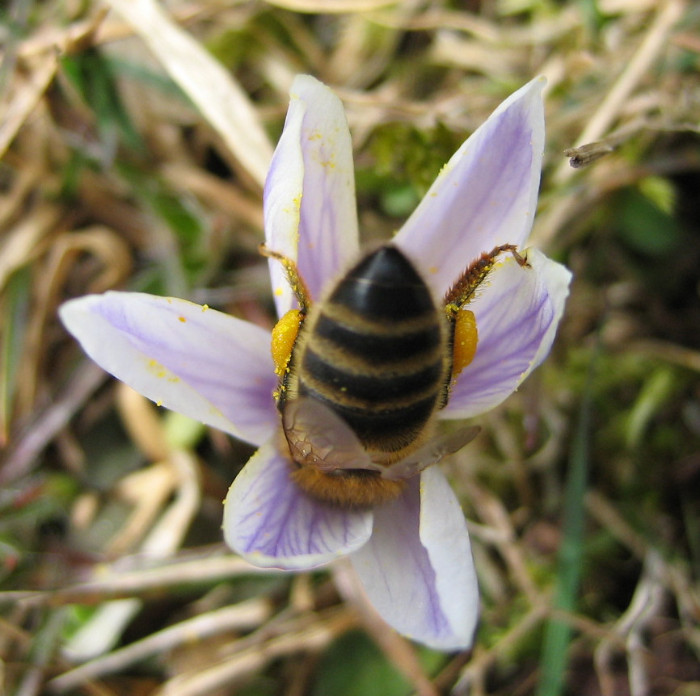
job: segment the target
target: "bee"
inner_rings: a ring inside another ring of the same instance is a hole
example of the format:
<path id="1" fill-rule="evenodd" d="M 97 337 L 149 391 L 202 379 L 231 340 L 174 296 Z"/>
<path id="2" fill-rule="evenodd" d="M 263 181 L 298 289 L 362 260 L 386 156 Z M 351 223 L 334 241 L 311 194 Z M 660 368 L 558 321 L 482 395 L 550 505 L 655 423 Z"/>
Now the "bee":
<path id="1" fill-rule="evenodd" d="M 300 307 L 285 314 L 273 330 L 272 352 L 280 382 L 275 396 L 282 421 L 282 431 L 293 465 L 292 478 L 306 492 L 320 500 L 348 507 L 366 507 L 398 498 L 407 479 L 463 447 L 477 435 L 479 427 L 469 426 L 443 436 L 434 436 L 436 414 L 448 402 L 450 386 L 475 355 L 478 335 L 474 314 L 466 308 L 502 253 L 510 252 L 521 266 L 529 265 L 512 244 L 500 245 L 471 263 L 440 304 L 412 261 L 394 244 L 386 244 L 364 256 L 332 286 L 322 301 L 313 303 L 293 260 L 263 246 L 260 252 L 281 262 Z"/>

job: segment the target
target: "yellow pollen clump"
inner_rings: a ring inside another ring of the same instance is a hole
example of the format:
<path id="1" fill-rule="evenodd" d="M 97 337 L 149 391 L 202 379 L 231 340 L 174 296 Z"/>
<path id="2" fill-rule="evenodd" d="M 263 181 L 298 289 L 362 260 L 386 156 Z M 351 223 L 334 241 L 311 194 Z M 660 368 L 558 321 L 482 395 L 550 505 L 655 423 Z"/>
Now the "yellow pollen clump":
<path id="1" fill-rule="evenodd" d="M 150 359 L 147 364 L 149 369 L 156 377 L 161 378 L 166 377 L 167 372 L 163 365 L 154 359 Z"/>
<path id="2" fill-rule="evenodd" d="M 455 321 L 453 347 L 453 355 L 452 378 L 456 379 L 463 369 L 471 363 L 476 353 L 478 341 L 478 334 L 475 316 L 473 312 L 469 310 L 463 310 L 458 312 Z"/>
<path id="3" fill-rule="evenodd" d="M 154 359 L 149 359 L 147 362 L 148 369 L 158 378 L 165 379 L 169 382 L 174 383 L 179 382 L 180 378 L 171 372 L 159 362 Z"/>
<path id="4" fill-rule="evenodd" d="M 285 374 L 291 355 L 292 350 L 302 319 L 302 313 L 297 309 L 293 309 L 288 311 L 277 323 L 272 331 L 271 350 L 273 361 L 275 365 L 275 374 L 281 377 Z"/>
<path id="5" fill-rule="evenodd" d="M 186 318 L 182 316 L 179 316 L 178 319 L 180 322 L 184 323 L 186 322 Z"/>

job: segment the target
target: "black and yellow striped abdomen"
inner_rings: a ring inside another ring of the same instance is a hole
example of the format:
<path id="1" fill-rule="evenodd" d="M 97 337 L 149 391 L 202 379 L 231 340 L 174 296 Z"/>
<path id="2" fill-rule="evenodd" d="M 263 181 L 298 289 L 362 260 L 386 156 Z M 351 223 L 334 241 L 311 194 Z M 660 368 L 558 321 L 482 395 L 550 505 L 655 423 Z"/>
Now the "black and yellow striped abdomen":
<path id="1" fill-rule="evenodd" d="M 339 281 L 324 301 L 315 304 L 305 322 L 293 353 L 292 370 L 288 384 L 291 396 L 306 396 L 324 403 L 346 421 L 375 460 L 390 463 L 418 444 L 422 439 L 426 424 L 442 401 L 449 372 L 446 320 L 436 306 L 430 290 L 408 259 L 395 246 L 382 247 L 364 258 Z"/>

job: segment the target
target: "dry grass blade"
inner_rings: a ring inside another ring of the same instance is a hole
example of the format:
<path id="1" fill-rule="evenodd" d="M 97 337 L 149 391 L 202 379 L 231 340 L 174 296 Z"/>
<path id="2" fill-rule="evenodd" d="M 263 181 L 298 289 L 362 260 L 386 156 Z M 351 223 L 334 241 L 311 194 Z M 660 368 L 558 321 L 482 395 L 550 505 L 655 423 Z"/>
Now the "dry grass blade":
<path id="1" fill-rule="evenodd" d="M 389 6 L 399 4 L 399 0 L 265 0 L 267 4 L 294 11 L 312 13 L 357 13 L 370 11 Z"/>
<path id="2" fill-rule="evenodd" d="M 66 29 L 55 29 L 45 32 L 34 40 L 29 40 L 16 47 L 22 69 L 15 69 L 10 89 L 3 93 L 0 102 L 0 160 L 5 155 L 12 141 L 38 104 L 57 72 L 61 53 L 72 51 L 89 41 L 105 14 L 105 10 L 99 10 L 89 20 L 72 25 Z"/>
<path id="3" fill-rule="evenodd" d="M 98 678 L 121 670 L 131 665 L 195 640 L 200 641 L 218 634 L 231 631 L 247 631 L 259 626 L 270 616 L 271 608 L 267 600 L 253 599 L 245 602 L 211 612 L 202 614 L 151 634 L 148 637 L 86 663 L 59 676 L 49 682 L 46 687 L 53 693 L 61 693 L 80 686 L 84 681 Z"/>
<path id="4" fill-rule="evenodd" d="M 188 96 L 256 183 L 263 185 L 272 153 L 272 147 L 251 101 L 232 76 L 196 41 L 185 31 L 179 27 L 155 0 L 108 0 L 109 4 L 132 26 L 173 79 Z"/>
<path id="5" fill-rule="evenodd" d="M 579 137 L 577 145 L 582 145 L 599 139 L 609 128 L 618 116 L 623 105 L 665 46 L 670 32 L 683 15 L 687 5 L 686 0 L 667 0 L 658 11 L 655 19 L 631 61 L 627 65 Z M 555 182 L 562 183 L 572 173 L 562 164 L 555 175 Z"/>
<path id="6" fill-rule="evenodd" d="M 63 211 L 57 206 L 47 204 L 37 208 L 32 214 L 25 215 L 21 221 L 11 229 L 7 231 L 0 247 L 0 289 L 4 289 L 9 277 L 21 267 L 35 259 L 41 252 L 45 244 L 45 239 L 59 224 L 64 215 Z"/>
<path id="7" fill-rule="evenodd" d="M 84 403 L 107 378 L 103 370 L 87 361 L 80 373 L 65 389 L 46 410 L 36 415 L 30 423 L 28 428 L 15 439 L 7 450 L 7 455 L 0 470 L 0 483 L 5 485 L 18 479 L 27 474 L 41 464 L 37 456 L 57 434 L 65 428 L 70 420 Z"/>
<path id="8" fill-rule="evenodd" d="M 642 635 L 663 610 L 667 595 L 659 576 L 661 566 L 659 557 L 654 551 L 647 556 L 645 570 L 637 586 L 627 611 L 621 616 L 612 629 L 610 637 L 599 644 L 595 654 L 595 662 L 603 696 L 613 696 L 619 692 L 619 683 L 613 674 L 612 663 L 621 642 L 626 645 L 630 692 L 632 696 L 646 696 L 651 693 L 645 658 L 646 649 Z"/>
<path id="9" fill-rule="evenodd" d="M 544 604 L 531 608 L 527 614 L 521 618 L 518 624 L 509 632 L 502 636 L 497 647 L 491 650 L 478 650 L 469 664 L 462 672 L 459 679 L 451 692 L 452 696 L 467 696 L 473 693 L 474 684 L 482 684 L 489 669 L 504 653 L 508 653 L 526 636 L 533 631 L 543 622 L 547 615 L 547 607 Z"/>
<path id="10" fill-rule="evenodd" d="M 18 80 L 12 89 L 7 91 L 4 99 L 0 103 L 0 112 L 2 116 L 0 123 L 0 159 L 4 156 L 13 139 L 29 117 L 56 74 L 58 63 L 58 54 L 50 53 L 40 57 L 40 64 L 34 67 L 26 81 Z"/>
<path id="11" fill-rule="evenodd" d="M 356 624 L 355 616 L 349 611 L 333 611 L 310 622 L 305 617 L 299 620 L 296 625 L 287 626 L 281 636 L 265 639 L 261 635 L 261 640 L 227 658 L 191 675 L 186 674 L 175 677 L 167 682 L 155 692 L 155 696 L 205 696 L 218 688 L 230 685 L 248 676 L 273 660 L 300 653 L 317 652 L 328 646 L 334 639 Z"/>
<path id="12" fill-rule="evenodd" d="M 580 147 L 601 139 L 619 116 L 621 111 L 635 89 L 648 72 L 651 66 L 666 46 L 669 35 L 682 16 L 687 7 L 685 0 L 668 0 L 658 9 L 655 19 L 651 24 L 638 48 L 606 95 L 599 107 L 588 121 L 573 146 Z M 573 193 L 568 197 L 562 197 L 560 201 L 542 216 L 533 233 L 533 242 L 544 247 L 551 243 L 552 239 L 571 217 L 571 210 L 575 208 L 574 202 L 578 194 Z M 556 185 L 561 186 L 571 179 L 576 169 L 564 161 L 559 166 L 553 175 L 553 180 Z"/>
<path id="13" fill-rule="evenodd" d="M 58 606 L 74 603 L 92 604 L 106 599 L 151 593 L 166 588 L 190 584 L 201 584 L 248 576 L 277 574 L 281 571 L 256 568 L 245 561 L 222 550 L 219 555 L 200 557 L 193 560 L 172 560 L 153 567 L 153 562 L 148 563 L 142 557 L 122 558 L 118 568 L 105 565 L 96 566 L 93 578 L 77 584 L 64 586 L 55 590 L 38 592 L 28 591 L 0 592 L 0 605 L 20 603 Z M 124 570 L 122 566 L 127 565 L 130 560 L 135 565 L 139 563 L 148 567 L 132 570 Z"/>

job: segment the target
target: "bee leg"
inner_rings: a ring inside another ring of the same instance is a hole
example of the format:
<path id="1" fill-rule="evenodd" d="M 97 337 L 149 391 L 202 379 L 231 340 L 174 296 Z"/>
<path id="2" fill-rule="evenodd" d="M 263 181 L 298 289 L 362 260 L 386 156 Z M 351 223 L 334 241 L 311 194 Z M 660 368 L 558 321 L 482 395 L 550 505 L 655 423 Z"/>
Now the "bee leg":
<path id="1" fill-rule="evenodd" d="M 520 254 L 515 245 L 505 244 L 494 247 L 490 252 L 484 253 L 468 266 L 456 283 L 450 288 L 445 297 L 445 311 L 450 327 L 450 336 L 452 347 L 452 362 L 451 371 L 452 379 L 448 383 L 443 399 L 446 404 L 450 384 L 454 382 L 464 368 L 471 363 L 476 353 L 478 338 L 478 332 L 474 313 L 464 308 L 473 298 L 477 290 L 492 270 L 500 254 L 510 252 L 521 267 L 530 267 L 525 255 Z"/>
<path id="2" fill-rule="evenodd" d="M 461 276 L 445 295 L 445 311 L 449 321 L 454 322 L 459 312 L 473 297 L 478 288 L 482 284 L 494 267 L 497 259 L 502 253 L 510 252 L 520 266 L 530 268 L 526 255 L 519 253 L 516 246 L 511 244 L 504 244 L 495 247 L 489 252 L 484 253 L 467 267 Z"/>
<path id="3" fill-rule="evenodd" d="M 281 263 L 285 271 L 288 282 L 299 304 L 299 311 L 305 316 L 311 304 L 310 294 L 299 272 L 295 261 L 280 253 L 272 250 L 263 243 L 259 247 L 259 251 L 263 256 L 277 260 Z"/>
<path id="4" fill-rule="evenodd" d="M 259 250 L 263 256 L 277 260 L 281 263 L 287 276 L 287 280 L 297 299 L 299 305 L 299 309 L 291 309 L 282 316 L 272 330 L 271 351 L 276 373 L 281 379 L 278 387 L 273 394 L 279 410 L 283 412 L 287 399 L 288 384 L 291 368 L 293 349 L 307 313 L 311 305 L 310 295 L 294 261 L 281 253 L 271 250 L 261 243 Z"/>

